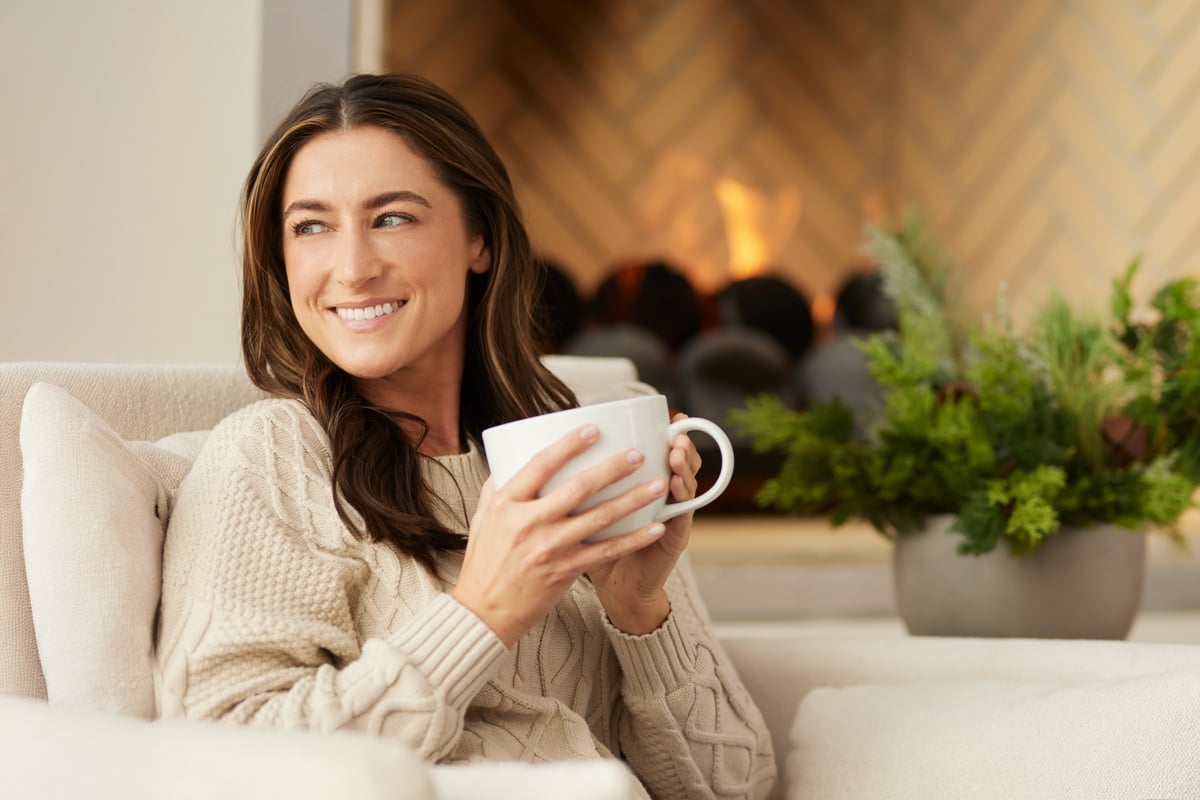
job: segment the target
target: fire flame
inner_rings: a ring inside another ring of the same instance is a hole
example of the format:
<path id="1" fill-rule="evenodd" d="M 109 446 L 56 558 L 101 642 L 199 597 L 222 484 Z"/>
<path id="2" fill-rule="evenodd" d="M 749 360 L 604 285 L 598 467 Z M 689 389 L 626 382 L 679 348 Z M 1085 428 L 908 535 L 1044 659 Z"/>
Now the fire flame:
<path id="1" fill-rule="evenodd" d="M 752 186 L 724 176 L 715 183 L 714 192 L 723 214 L 730 257 L 729 276 L 732 281 L 764 273 L 773 266 L 802 215 L 802 195 L 796 187 L 787 185 L 780 189 L 773 198 Z"/>

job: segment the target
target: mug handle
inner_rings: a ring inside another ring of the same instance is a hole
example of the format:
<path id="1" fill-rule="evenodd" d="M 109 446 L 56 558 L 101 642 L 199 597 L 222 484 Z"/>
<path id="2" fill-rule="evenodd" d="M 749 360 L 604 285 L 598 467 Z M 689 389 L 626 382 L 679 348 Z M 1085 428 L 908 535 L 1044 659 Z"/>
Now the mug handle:
<path id="1" fill-rule="evenodd" d="M 667 503 L 655 516 L 655 522 L 663 522 L 677 516 L 700 508 L 716 500 L 727 487 L 733 477 L 734 463 L 733 447 L 727 435 L 717 424 L 706 419 L 690 417 L 671 423 L 667 429 L 667 440 L 672 443 L 678 434 L 694 430 L 705 433 L 716 442 L 721 456 L 721 468 L 714 485 L 702 494 L 689 500 Z"/>

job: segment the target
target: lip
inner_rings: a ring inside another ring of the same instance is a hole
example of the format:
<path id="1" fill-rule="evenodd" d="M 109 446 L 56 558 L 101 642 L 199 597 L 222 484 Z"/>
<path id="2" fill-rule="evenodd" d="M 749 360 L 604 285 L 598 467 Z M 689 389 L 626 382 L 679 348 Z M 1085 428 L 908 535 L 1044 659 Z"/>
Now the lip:
<path id="1" fill-rule="evenodd" d="M 389 303 L 394 303 L 401 306 L 407 302 L 405 299 L 391 297 L 393 298 L 372 299 L 360 301 L 332 303 L 327 306 L 327 310 L 336 313 L 336 309 L 341 308 L 352 309 L 372 307 Z"/>
<path id="2" fill-rule="evenodd" d="M 368 333 L 382 328 L 396 319 L 406 304 L 407 300 L 392 299 L 380 300 L 367 300 L 328 306 L 327 311 L 344 330 L 356 333 Z M 388 303 L 394 304 L 399 307 L 392 313 L 367 319 L 346 319 L 338 314 L 338 309 L 350 309 L 369 308 Z"/>

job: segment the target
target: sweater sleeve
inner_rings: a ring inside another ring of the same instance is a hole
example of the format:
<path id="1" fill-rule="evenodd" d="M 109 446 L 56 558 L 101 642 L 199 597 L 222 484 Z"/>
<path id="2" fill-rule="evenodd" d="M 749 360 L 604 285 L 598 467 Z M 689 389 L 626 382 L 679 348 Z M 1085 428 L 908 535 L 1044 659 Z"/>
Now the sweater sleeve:
<path id="1" fill-rule="evenodd" d="M 774 753 L 769 733 L 760 713 L 713 634 L 704 608 L 684 569 L 675 571 L 667 586 L 672 608 L 667 621 L 657 630 L 644 636 L 629 636 L 605 621 L 622 673 L 622 705 L 616 717 L 617 735 L 623 754 L 653 796 L 662 800 L 674 798 L 760 798 L 768 795 L 776 776 Z"/>
<path id="2" fill-rule="evenodd" d="M 356 729 L 398 738 L 427 760 L 435 761 L 449 753 L 458 741 L 467 705 L 496 670 L 506 648 L 488 626 L 450 596 L 433 590 L 415 592 L 417 564 L 401 558 L 399 584 L 408 586 L 386 631 L 363 641 L 355 621 L 369 573 L 358 542 L 340 522 L 332 505 L 326 439 L 299 404 L 268 400 L 232 418 L 215 430 L 181 489 L 171 519 L 164 559 L 164 588 L 159 646 L 163 715 L 208 719 L 226 719 L 272 727 L 315 730 Z"/>

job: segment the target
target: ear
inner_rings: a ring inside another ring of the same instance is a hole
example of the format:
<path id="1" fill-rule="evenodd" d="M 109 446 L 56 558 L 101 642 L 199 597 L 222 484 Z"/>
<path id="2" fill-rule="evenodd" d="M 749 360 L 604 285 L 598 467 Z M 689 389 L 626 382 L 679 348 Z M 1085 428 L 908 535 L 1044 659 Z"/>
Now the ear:
<path id="1" fill-rule="evenodd" d="M 474 255 L 468 266 L 469 270 L 476 274 L 483 274 L 489 271 L 491 266 L 491 258 L 490 249 L 484 244 L 484 240 L 481 235 L 473 243 Z"/>

